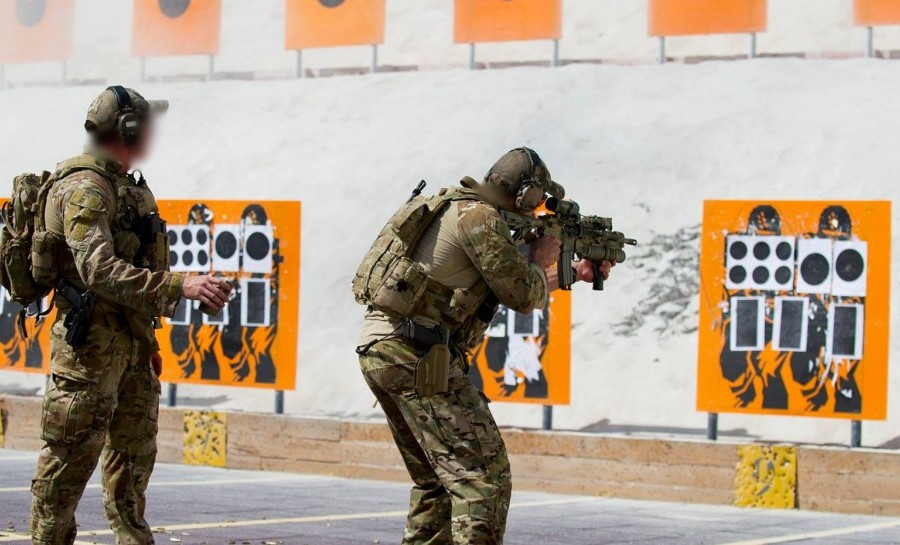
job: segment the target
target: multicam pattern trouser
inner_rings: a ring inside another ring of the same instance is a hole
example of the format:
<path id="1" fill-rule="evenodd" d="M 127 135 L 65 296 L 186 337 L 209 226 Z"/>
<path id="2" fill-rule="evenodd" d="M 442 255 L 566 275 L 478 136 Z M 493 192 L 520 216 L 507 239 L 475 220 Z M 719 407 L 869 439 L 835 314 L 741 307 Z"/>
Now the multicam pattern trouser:
<path id="1" fill-rule="evenodd" d="M 365 379 L 385 412 L 393 436 L 414 484 L 403 545 L 475 544 L 480 545 L 502 545 L 511 492 L 510 467 L 505 446 L 484 397 L 471 383 L 456 359 L 452 365 L 450 376 L 450 392 L 420 399 L 414 393 L 416 360 L 423 355 L 403 341 L 389 340 L 377 344 L 359 359 Z"/>
<path id="2" fill-rule="evenodd" d="M 33 543 L 44 545 L 71 545 L 76 537 L 75 509 L 102 453 L 102 478 L 106 513 L 119 545 L 150 545 L 154 543 L 152 533 L 144 518 L 145 492 L 156 457 L 156 440 L 160 385 L 149 364 L 148 355 L 138 350 L 137 343 L 128 330 L 93 325 L 85 346 L 74 350 L 65 343 L 65 327 L 59 321 L 53 325 L 51 336 L 52 376 L 45 395 L 41 429 L 44 442 L 32 486 L 33 496 L 31 530 Z"/>

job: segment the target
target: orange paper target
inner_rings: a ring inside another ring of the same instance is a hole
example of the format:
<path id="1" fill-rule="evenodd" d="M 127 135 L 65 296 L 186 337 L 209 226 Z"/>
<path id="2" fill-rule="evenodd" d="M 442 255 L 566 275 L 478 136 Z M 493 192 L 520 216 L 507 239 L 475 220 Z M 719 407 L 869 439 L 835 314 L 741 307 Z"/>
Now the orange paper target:
<path id="1" fill-rule="evenodd" d="M 289 390 L 295 388 L 296 380 L 300 258 L 300 203 L 284 201 L 198 201 L 179 200 L 160 202 L 160 214 L 168 223 L 171 270 L 194 274 L 212 274 L 229 279 L 235 285 L 231 301 L 218 316 L 207 316 L 196 305 L 183 299 L 173 318 L 163 320 L 163 327 L 157 334 L 165 364 L 162 380 L 167 382 L 208 384 Z"/>
<path id="2" fill-rule="evenodd" d="M 221 0 L 135 0 L 134 7 L 132 38 L 132 54 L 139 57 L 156 56 L 203 54 L 214 55 L 219 51 L 221 19 Z"/>
<path id="3" fill-rule="evenodd" d="M 73 40 L 74 0 L 0 0 L 0 64 L 24 63 L 65 60 L 71 57 Z"/>
<path id="4" fill-rule="evenodd" d="M 562 34 L 562 0 L 455 0 L 454 38 L 456 43 L 472 43 L 548 39 L 560 39 Z"/>
<path id="5" fill-rule="evenodd" d="M 649 35 L 654 36 L 665 36 L 764 32 L 767 25 L 767 0 L 649 0 L 648 12 L 649 16 Z"/>
<path id="6" fill-rule="evenodd" d="M 548 306 L 527 314 L 520 314 L 501 306 L 473 359 L 469 377 L 491 400 L 531 403 L 546 405 L 564 405 L 570 403 L 570 379 L 571 291 L 557 290 L 551 294 Z"/>
<path id="7" fill-rule="evenodd" d="M 896 25 L 900 24 L 900 4 L 895 0 L 854 0 L 854 23 L 857 25 L 874 26 L 883 25 Z"/>
<path id="8" fill-rule="evenodd" d="M 888 365 L 891 217 L 890 202 L 709 201 L 705 203 L 700 265 L 700 298 L 697 407 L 700 411 L 795 415 L 878 420 L 886 418 Z"/>
<path id="9" fill-rule="evenodd" d="M 285 48 L 289 50 L 356 45 L 380 44 L 384 42 L 385 24 L 386 0 L 286 0 L 286 17 Z"/>

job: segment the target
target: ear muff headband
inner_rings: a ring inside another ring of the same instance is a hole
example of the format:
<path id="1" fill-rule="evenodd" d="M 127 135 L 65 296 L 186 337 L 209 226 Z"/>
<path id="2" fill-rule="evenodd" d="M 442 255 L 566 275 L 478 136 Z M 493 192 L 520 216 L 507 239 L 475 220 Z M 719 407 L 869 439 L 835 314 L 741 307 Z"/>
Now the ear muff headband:
<path id="1" fill-rule="evenodd" d="M 539 169 L 544 171 L 544 166 L 543 162 L 536 152 L 531 149 L 526 147 L 518 148 L 525 153 L 529 158 L 531 169 L 531 177 L 522 182 L 518 191 L 516 199 L 516 207 L 521 210 L 526 211 L 531 211 L 535 209 L 543 203 L 546 197 L 544 188 L 539 179 Z"/>
<path id="2" fill-rule="evenodd" d="M 115 85 L 107 88 L 115 95 L 118 107 L 118 114 L 116 122 L 116 127 L 123 144 L 130 147 L 135 145 L 139 142 L 140 136 L 140 127 L 141 123 L 140 116 L 135 112 L 131 98 L 126 89 L 120 85 Z"/>

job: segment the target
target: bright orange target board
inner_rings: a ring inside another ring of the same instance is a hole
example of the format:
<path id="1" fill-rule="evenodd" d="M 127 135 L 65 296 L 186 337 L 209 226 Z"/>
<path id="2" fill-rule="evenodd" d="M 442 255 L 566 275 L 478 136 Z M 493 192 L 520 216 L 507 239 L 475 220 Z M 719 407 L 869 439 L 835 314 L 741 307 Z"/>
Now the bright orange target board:
<path id="1" fill-rule="evenodd" d="M 649 35 L 654 36 L 666 36 L 764 32 L 767 26 L 767 0 L 649 0 L 648 12 L 649 16 Z"/>
<path id="2" fill-rule="evenodd" d="M 235 286 L 231 301 L 218 316 L 212 317 L 201 312 L 196 304 L 182 299 L 173 319 L 163 319 L 163 328 L 156 333 L 164 360 L 163 382 L 210 384 L 290 390 L 296 385 L 300 257 L 300 203 L 291 201 L 265 201 L 169 200 L 160 202 L 160 215 L 166 220 L 169 238 L 171 270 L 194 274 L 212 274 L 229 279 Z"/>
<path id="3" fill-rule="evenodd" d="M 550 39 L 559 39 L 562 35 L 562 0 L 455 0 L 454 38 L 456 43 L 474 43 Z"/>
<path id="4" fill-rule="evenodd" d="M 528 314 L 517 313 L 501 306 L 494 318 L 482 344 L 475 352 L 470 373 L 473 383 L 492 400 L 531 403 L 546 405 L 564 405 L 570 403 L 571 305 L 571 292 L 558 290 L 551 293 L 548 305 Z"/>
<path id="5" fill-rule="evenodd" d="M 705 201 L 700 264 L 700 293 L 697 406 L 700 411 L 792 415 L 875 420 L 886 419 L 888 374 L 891 207 L 888 201 Z"/>
<path id="6" fill-rule="evenodd" d="M 156 56 L 206 54 L 213 55 L 219 51 L 222 6 L 220 0 L 135 0 L 132 30 L 132 54 L 139 57 Z"/>
<path id="7" fill-rule="evenodd" d="M 70 58 L 72 51 L 74 19 L 74 0 L 0 0 L 0 64 L 27 63 L 49 61 L 61 61 Z"/>
<path id="8" fill-rule="evenodd" d="M 356 45 L 380 44 L 384 42 L 386 10 L 386 0 L 285 0 L 286 15 L 285 48 L 289 50 Z"/>
<path id="9" fill-rule="evenodd" d="M 896 25 L 900 24 L 900 3 L 895 0 L 854 0 L 854 23 L 857 25 L 874 26 L 883 25 Z"/>

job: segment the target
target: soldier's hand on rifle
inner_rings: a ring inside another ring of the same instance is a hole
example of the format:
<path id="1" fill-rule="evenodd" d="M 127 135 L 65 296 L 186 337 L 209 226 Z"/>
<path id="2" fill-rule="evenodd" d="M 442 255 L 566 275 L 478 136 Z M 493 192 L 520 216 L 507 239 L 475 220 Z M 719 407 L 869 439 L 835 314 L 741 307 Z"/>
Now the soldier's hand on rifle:
<path id="1" fill-rule="evenodd" d="M 583 281 L 590 283 L 593 282 L 594 276 L 592 261 L 585 259 L 575 263 L 576 275 L 577 279 Z M 604 280 L 608 279 L 610 274 L 611 268 L 615 267 L 616 263 L 604 260 L 601 263 L 600 269 L 603 275 Z"/>
<path id="2" fill-rule="evenodd" d="M 530 261 L 543 269 L 547 269 L 553 266 L 559 258 L 560 252 L 561 241 L 554 237 L 546 235 L 538 238 L 531 242 L 529 256 Z"/>
<path id="3" fill-rule="evenodd" d="M 187 276 L 184 280 L 182 288 L 182 294 L 185 298 L 198 301 L 209 309 L 217 313 L 228 303 L 229 295 L 233 287 L 231 283 L 226 279 L 209 275 L 198 275 L 196 276 Z"/>

